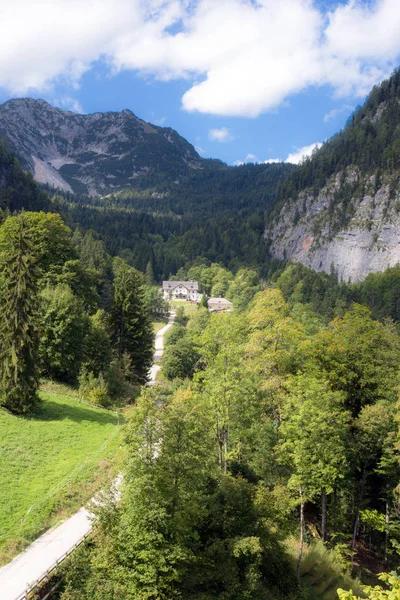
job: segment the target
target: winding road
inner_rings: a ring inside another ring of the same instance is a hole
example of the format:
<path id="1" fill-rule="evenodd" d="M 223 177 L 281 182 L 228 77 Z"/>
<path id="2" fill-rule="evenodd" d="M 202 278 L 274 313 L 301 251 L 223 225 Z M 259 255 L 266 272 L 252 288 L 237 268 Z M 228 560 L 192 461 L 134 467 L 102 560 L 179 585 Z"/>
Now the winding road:
<path id="1" fill-rule="evenodd" d="M 80 543 L 91 530 L 92 526 L 91 513 L 83 506 L 79 511 L 56 528 L 51 529 L 41 536 L 22 553 L 15 558 L 11 562 L 0 569 L 0 600 L 23 600 L 31 588 L 40 581 Z M 154 385 L 160 367 L 159 363 L 164 349 L 164 334 L 173 324 L 176 314 L 172 312 L 168 324 L 158 331 L 155 337 L 155 344 L 154 363 L 150 370 L 149 385 Z"/>

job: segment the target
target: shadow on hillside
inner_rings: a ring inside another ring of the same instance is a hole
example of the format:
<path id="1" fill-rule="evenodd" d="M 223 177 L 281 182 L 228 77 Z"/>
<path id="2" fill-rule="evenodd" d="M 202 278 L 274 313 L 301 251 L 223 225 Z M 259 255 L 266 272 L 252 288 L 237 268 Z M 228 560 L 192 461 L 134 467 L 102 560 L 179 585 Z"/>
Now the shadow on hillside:
<path id="1" fill-rule="evenodd" d="M 30 419 L 39 421 L 51 421 L 70 420 L 76 422 L 81 422 L 86 421 L 91 422 L 95 422 L 101 425 L 117 424 L 117 418 L 115 413 L 103 411 L 103 412 L 92 410 L 87 406 L 77 404 L 72 406 L 68 404 L 61 404 L 50 400 L 46 400 L 41 404 L 33 414 L 28 417 Z"/>

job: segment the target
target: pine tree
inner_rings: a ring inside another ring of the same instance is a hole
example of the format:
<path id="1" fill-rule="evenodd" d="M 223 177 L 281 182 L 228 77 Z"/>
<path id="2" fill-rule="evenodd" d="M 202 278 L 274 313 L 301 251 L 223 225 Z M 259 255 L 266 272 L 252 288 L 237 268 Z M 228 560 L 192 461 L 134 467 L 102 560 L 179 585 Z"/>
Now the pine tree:
<path id="1" fill-rule="evenodd" d="M 119 264 L 113 286 L 113 305 L 112 310 L 113 342 L 119 357 L 128 352 L 132 362 L 132 380 L 144 384 L 148 379 L 148 373 L 152 363 L 153 351 L 153 333 L 151 316 L 146 307 L 145 291 L 140 273 L 125 264 Z"/>
<path id="2" fill-rule="evenodd" d="M 154 274 L 153 267 L 151 261 L 147 262 L 145 277 L 145 282 L 147 286 L 152 287 L 154 284 Z"/>
<path id="3" fill-rule="evenodd" d="M 204 308 L 208 309 L 208 303 L 206 294 L 203 293 L 202 297 L 199 303 L 198 308 Z"/>
<path id="4" fill-rule="evenodd" d="M 38 350 L 39 339 L 37 325 L 38 301 L 38 281 L 39 273 L 35 258 L 32 252 L 32 242 L 28 225 L 23 215 L 8 218 L 2 229 L 0 241 L 1 252 L 0 257 L 0 271 L 2 275 L 4 288 L 0 298 L 1 323 L 0 332 L 1 404 L 11 411 L 20 414 L 26 413 L 32 410 L 38 402 L 37 390 L 39 383 Z"/>

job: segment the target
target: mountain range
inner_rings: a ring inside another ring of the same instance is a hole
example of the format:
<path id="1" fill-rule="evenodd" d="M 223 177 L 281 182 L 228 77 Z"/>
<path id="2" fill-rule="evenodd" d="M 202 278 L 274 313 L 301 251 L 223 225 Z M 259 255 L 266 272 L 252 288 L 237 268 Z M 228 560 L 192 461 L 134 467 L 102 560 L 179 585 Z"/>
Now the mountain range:
<path id="1" fill-rule="evenodd" d="M 42 100 L 24 99 L 11 100 L 0 106 L 0 136 L 7 137 L 9 147 L 38 182 L 57 189 L 67 195 L 73 207 L 74 222 L 94 228 L 106 239 L 116 255 L 128 247 L 134 254 L 140 245 L 144 249 L 138 267 L 152 255 L 160 237 L 167 246 L 160 250 L 159 272 L 168 277 L 168 269 L 178 268 L 198 255 L 210 260 L 220 260 L 233 266 L 241 261 L 257 264 L 265 259 L 267 247 L 271 257 L 281 261 L 292 260 L 322 271 L 335 271 L 340 279 L 358 281 L 370 274 L 400 263 L 400 71 L 395 71 L 391 78 L 374 88 L 363 106 L 355 111 L 343 130 L 297 167 L 289 164 L 228 166 L 220 161 L 202 159 L 189 142 L 172 129 L 146 123 L 129 111 L 80 115 L 52 107 Z M 168 267 L 162 262 L 170 251 Z"/>

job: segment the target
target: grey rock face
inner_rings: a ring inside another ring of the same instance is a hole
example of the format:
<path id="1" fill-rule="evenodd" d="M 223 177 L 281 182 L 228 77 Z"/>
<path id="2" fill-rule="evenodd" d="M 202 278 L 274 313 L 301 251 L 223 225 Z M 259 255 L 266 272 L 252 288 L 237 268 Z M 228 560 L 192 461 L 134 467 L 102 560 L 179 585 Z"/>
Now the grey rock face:
<path id="1" fill-rule="evenodd" d="M 140 183 L 152 174 L 153 178 L 169 172 L 176 180 L 181 173 L 189 168 L 201 168 L 203 161 L 191 145 L 172 129 L 152 125 L 138 118 L 130 111 L 100 113 L 81 115 L 55 108 L 44 101 L 27 98 L 11 100 L 0 106 L 0 135 L 6 135 L 11 149 L 16 153 L 24 166 L 31 171 L 37 181 L 68 191 L 99 195 Z"/>
<path id="2" fill-rule="evenodd" d="M 356 168 L 350 168 L 344 173 L 340 173 L 332 178 L 315 198 L 310 192 L 302 192 L 294 203 L 283 207 L 274 224 L 266 231 L 265 236 L 270 243 L 270 249 L 273 255 L 281 259 L 291 259 L 296 262 L 300 262 L 319 271 L 329 272 L 333 267 L 341 280 L 355 282 L 363 279 L 370 273 L 381 271 L 400 263 L 400 202 L 398 193 L 390 197 L 389 185 L 384 184 L 375 191 L 373 176 L 360 197 L 354 189 L 360 176 Z M 353 193 L 349 201 L 350 211 L 344 227 L 338 227 L 339 219 L 338 215 L 343 208 L 343 204 L 335 201 L 335 194 L 345 184 Z"/>

